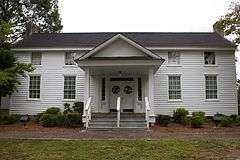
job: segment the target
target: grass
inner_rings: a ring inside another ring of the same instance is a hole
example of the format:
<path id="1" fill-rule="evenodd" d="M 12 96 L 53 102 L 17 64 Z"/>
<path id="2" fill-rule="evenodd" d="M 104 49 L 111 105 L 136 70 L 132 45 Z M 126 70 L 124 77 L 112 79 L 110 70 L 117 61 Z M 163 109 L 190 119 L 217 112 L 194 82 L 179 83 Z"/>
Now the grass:
<path id="1" fill-rule="evenodd" d="M 230 159 L 230 151 L 235 150 L 235 151 L 240 149 L 240 139 L 229 139 L 213 140 L 197 139 L 187 140 L 175 139 L 153 140 L 150 141 L 146 140 L 74 140 L 70 141 L 58 140 L 18 140 L 0 139 L 0 154 L 1 160 L 8 160 L 12 159 L 16 160 L 29 159 L 40 160 L 44 159 L 53 160 L 63 159 L 70 160 L 68 159 L 95 160 L 103 160 L 107 159 L 118 160 L 145 160 L 149 159 L 154 160 L 159 160 L 184 159 Z"/>

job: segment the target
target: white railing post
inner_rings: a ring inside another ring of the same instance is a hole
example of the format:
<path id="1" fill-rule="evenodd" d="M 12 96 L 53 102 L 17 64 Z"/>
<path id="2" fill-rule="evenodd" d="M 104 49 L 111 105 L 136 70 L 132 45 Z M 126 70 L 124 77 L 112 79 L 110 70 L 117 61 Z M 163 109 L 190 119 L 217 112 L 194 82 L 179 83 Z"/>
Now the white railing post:
<path id="1" fill-rule="evenodd" d="M 151 110 L 149 102 L 148 97 L 145 97 L 145 117 L 147 125 L 147 128 L 149 128 L 149 118 L 150 110 Z"/>
<path id="2" fill-rule="evenodd" d="M 86 116 L 85 114 L 86 118 L 86 125 L 85 123 L 86 126 L 86 130 L 89 126 L 89 122 L 91 119 L 91 104 L 90 106 L 91 102 L 91 98 L 90 96 L 87 100 L 85 107 L 85 112 Z"/>
<path id="3" fill-rule="evenodd" d="M 117 127 L 120 127 L 120 97 L 117 97 Z"/>

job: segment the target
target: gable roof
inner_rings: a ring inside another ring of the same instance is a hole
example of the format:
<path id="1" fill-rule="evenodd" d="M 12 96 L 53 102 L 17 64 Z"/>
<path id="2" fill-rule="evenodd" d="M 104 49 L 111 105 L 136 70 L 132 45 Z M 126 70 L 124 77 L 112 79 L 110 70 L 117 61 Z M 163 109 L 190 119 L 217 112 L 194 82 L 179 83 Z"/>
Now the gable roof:
<path id="1" fill-rule="evenodd" d="M 88 58 L 89 57 L 93 55 L 102 49 L 103 49 L 110 45 L 115 41 L 120 39 L 127 43 L 128 44 L 141 51 L 147 55 L 147 56 L 152 58 L 153 59 L 162 59 L 161 57 L 153 53 L 140 45 L 120 34 L 118 34 L 116 35 L 103 43 L 93 49 L 78 59 L 79 60 L 83 60 Z"/>
<path id="2" fill-rule="evenodd" d="M 217 33 L 213 32 L 204 32 L 200 33 L 188 32 L 190 33 L 184 32 L 125 32 L 100 32 L 98 33 L 35 33 L 28 37 L 16 43 L 13 47 L 16 48 L 40 48 L 51 47 L 49 48 L 58 47 L 88 47 L 92 48 L 97 46 L 116 35 L 120 34 L 130 39 L 140 45 L 144 47 L 235 47 L 235 45 L 221 36 Z"/>

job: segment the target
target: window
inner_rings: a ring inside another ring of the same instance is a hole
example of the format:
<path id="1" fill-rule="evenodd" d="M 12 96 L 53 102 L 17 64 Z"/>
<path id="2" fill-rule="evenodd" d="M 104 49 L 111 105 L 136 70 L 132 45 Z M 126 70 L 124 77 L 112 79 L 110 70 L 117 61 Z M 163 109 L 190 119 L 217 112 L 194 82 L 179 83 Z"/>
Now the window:
<path id="1" fill-rule="evenodd" d="M 31 58 L 31 63 L 34 65 L 41 65 L 42 53 L 40 52 L 33 52 Z"/>
<path id="2" fill-rule="evenodd" d="M 206 95 L 206 99 L 217 99 L 217 76 L 215 75 L 206 75 L 205 78 Z"/>
<path id="3" fill-rule="evenodd" d="M 181 64 L 180 63 L 180 53 L 175 51 L 172 51 L 168 52 L 168 64 L 177 65 Z"/>
<path id="4" fill-rule="evenodd" d="M 204 57 L 205 65 L 215 65 L 215 53 L 213 52 L 204 52 Z"/>
<path id="5" fill-rule="evenodd" d="M 65 65 L 75 65 L 76 64 L 74 60 L 76 53 L 68 52 L 66 53 L 65 54 Z"/>
<path id="6" fill-rule="evenodd" d="M 142 101 L 142 83 L 141 78 L 138 78 L 138 101 Z"/>
<path id="7" fill-rule="evenodd" d="M 76 89 L 75 84 L 76 86 L 76 77 L 74 76 L 65 76 L 64 79 L 64 99 L 75 99 Z"/>
<path id="8" fill-rule="evenodd" d="M 181 99 L 181 87 L 180 76 L 169 76 L 169 80 L 168 78 L 169 84 L 169 99 L 172 100 L 177 99 Z"/>
<path id="9" fill-rule="evenodd" d="M 105 101 L 105 92 L 106 82 L 106 78 L 102 78 L 102 96 L 101 100 L 104 101 Z"/>
<path id="10" fill-rule="evenodd" d="M 30 79 L 29 84 L 29 98 L 38 99 L 40 98 L 40 76 L 33 75 L 35 76 L 29 76 Z"/>

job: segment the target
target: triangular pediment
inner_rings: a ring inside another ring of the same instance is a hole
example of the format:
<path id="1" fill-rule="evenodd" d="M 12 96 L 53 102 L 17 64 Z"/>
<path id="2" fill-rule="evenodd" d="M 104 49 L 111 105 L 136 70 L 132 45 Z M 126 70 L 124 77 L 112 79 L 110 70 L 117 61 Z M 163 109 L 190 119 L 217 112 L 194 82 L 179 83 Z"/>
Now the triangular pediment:
<path id="1" fill-rule="evenodd" d="M 139 59 L 160 59 L 162 58 L 143 47 L 131 40 L 120 34 L 117 35 L 106 41 L 92 50 L 81 57 L 80 56 L 79 60 L 90 59 L 122 59 L 126 58 Z"/>

